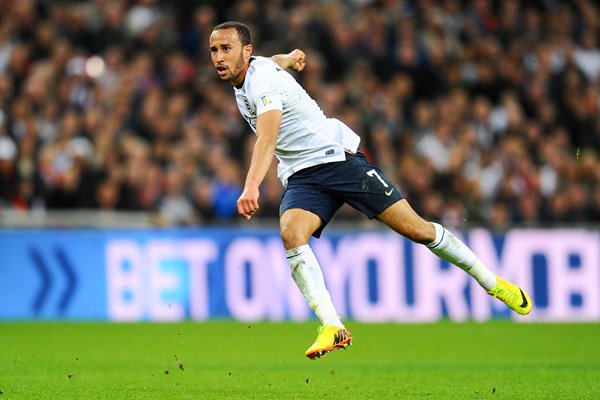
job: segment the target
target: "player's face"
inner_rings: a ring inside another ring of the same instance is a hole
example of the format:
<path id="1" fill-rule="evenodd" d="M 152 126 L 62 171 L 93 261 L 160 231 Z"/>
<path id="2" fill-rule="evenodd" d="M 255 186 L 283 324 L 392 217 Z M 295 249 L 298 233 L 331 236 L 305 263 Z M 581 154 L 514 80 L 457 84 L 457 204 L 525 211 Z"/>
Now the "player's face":
<path id="1" fill-rule="evenodd" d="M 219 76 L 224 81 L 228 81 L 237 86 L 243 82 L 247 69 L 252 50 L 252 45 L 243 46 L 236 29 L 232 28 L 213 31 L 210 37 L 210 44 L 211 58 Z"/>

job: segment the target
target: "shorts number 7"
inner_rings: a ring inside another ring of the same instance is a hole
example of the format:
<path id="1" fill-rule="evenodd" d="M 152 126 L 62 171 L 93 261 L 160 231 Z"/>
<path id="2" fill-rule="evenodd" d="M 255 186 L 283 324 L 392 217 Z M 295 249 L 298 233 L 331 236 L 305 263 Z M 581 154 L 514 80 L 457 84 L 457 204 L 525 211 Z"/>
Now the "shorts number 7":
<path id="1" fill-rule="evenodd" d="M 385 188 L 389 187 L 389 186 L 382 178 L 375 169 L 372 169 L 367 172 L 367 174 L 368 176 L 373 177 L 377 177 L 377 178 L 382 184 Z"/>

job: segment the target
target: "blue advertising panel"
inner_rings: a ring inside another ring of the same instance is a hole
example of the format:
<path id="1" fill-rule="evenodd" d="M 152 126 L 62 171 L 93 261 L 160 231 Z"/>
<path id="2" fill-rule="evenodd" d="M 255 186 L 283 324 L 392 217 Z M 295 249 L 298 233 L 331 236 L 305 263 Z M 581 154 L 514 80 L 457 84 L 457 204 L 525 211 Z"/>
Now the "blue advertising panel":
<path id="1" fill-rule="evenodd" d="M 49 229 L 33 230 L 0 230 L 0 320 L 42 319 L 134 321 L 168 321 L 230 318 L 246 321 L 269 320 L 307 320 L 313 316 L 291 278 L 278 231 L 226 228 L 152 230 Z M 535 307 L 528 317 L 517 317 L 488 295 L 463 271 L 437 258 L 426 248 L 387 231 L 333 231 L 310 244 L 320 262 L 335 305 L 341 316 L 365 322 L 431 322 L 446 318 L 455 321 L 473 320 L 482 321 L 506 316 L 521 321 L 600 321 L 600 236 L 598 232 L 583 229 L 529 230 L 516 229 L 497 236 L 484 229 L 474 229 L 463 238 L 488 267 L 508 279 L 516 282 L 530 292 Z"/>

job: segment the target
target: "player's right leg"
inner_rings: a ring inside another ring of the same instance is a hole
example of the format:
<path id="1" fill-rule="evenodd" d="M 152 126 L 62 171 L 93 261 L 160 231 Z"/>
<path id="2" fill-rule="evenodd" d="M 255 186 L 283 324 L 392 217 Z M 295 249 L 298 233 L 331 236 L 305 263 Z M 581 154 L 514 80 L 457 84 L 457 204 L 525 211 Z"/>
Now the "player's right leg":
<path id="1" fill-rule="evenodd" d="M 498 277 L 482 263 L 468 246 L 441 225 L 429 222 L 420 217 L 412 208 L 406 200 L 402 199 L 379 214 L 377 218 L 400 234 L 414 241 L 425 245 L 436 255 L 456 265 L 472 276 L 493 297 L 499 299 L 516 312 L 523 315 L 529 313 L 532 305 L 529 296 L 519 287 Z"/>
<path id="2" fill-rule="evenodd" d="M 281 235 L 286 251 L 287 259 L 292 272 L 292 277 L 310 307 L 322 323 L 316 341 L 306 350 L 305 355 L 312 359 L 320 357 L 333 350 L 347 347 L 351 344 L 352 338 L 340 319 L 331 300 L 330 295 L 325 285 L 324 278 L 319 264 L 308 243 L 310 236 L 322 226 L 321 217 L 305 209 L 293 208 L 285 211 L 280 218 L 280 227 Z"/>

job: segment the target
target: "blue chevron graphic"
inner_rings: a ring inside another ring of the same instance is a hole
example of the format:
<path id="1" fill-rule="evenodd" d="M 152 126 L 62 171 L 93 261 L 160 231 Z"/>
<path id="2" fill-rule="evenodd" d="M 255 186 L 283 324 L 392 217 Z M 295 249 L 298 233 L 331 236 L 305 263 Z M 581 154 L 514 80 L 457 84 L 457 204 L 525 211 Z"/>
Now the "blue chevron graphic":
<path id="1" fill-rule="evenodd" d="M 66 278 L 67 284 L 62 295 L 58 304 L 57 309 L 60 314 L 64 314 L 66 311 L 72 299 L 77 287 L 78 283 L 77 277 L 72 266 L 65 253 L 60 247 L 55 250 L 55 255 L 64 274 Z"/>
<path id="2" fill-rule="evenodd" d="M 49 264 L 38 249 L 34 248 L 30 248 L 29 253 L 35 267 L 40 276 L 41 283 L 32 305 L 34 315 L 40 315 L 48 301 L 51 292 L 54 286 L 53 274 Z M 57 247 L 53 254 L 56 260 L 60 272 L 64 275 L 66 282 L 65 288 L 60 295 L 56 308 L 56 314 L 63 315 L 66 313 L 78 286 L 78 280 L 73 266 L 62 248 Z"/>
<path id="3" fill-rule="evenodd" d="M 33 311 L 35 315 L 40 315 L 41 310 L 45 303 L 49 293 L 51 287 L 53 283 L 52 278 L 47 265 L 40 253 L 37 249 L 33 248 L 30 251 L 30 255 L 33 261 L 34 265 L 38 271 L 41 278 L 41 285 L 36 296 L 32 305 Z"/>

